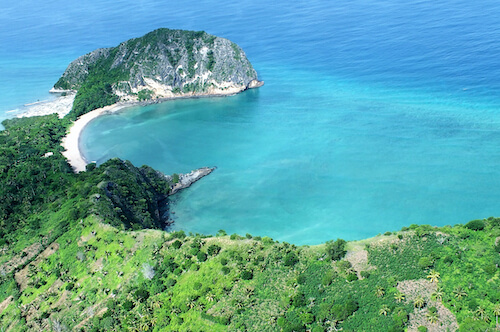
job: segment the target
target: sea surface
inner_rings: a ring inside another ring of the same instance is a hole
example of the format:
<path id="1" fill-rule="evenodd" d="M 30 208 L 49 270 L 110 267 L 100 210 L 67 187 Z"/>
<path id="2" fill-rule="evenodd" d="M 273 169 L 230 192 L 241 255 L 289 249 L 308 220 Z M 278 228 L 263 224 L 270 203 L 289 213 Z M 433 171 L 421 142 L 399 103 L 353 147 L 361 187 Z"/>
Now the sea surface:
<path id="1" fill-rule="evenodd" d="M 127 158 L 137 165 L 148 164 L 168 174 L 186 172 L 204 166 L 218 166 L 215 172 L 173 198 L 171 205 L 175 222 L 173 229 L 196 233 L 213 234 L 222 228 L 228 233 L 260 235 L 297 244 L 316 244 L 338 238 L 350 240 L 365 238 L 413 224 L 450 225 L 500 214 L 500 19 L 500 2 L 488 0 L 476 2 L 457 0 L 403 2 L 391 0 L 282 1 L 153 1 L 91 0 L 74 6 L 60 0 L 26 1 L 4 3 L 0 19 L 0 119 L 11 117 L 24 104 L 53 98 L 47 93 L 72 59 L 98 48 L 112 46 L 160 27 L 201 30 L 232 40 L 243 48 L 265 85 L 232 97 L 173 101 L 151 106 L 131 108 L 114 115 L 97 118 L 83 133 L 81 144 L 87 159 L 101 163 L 112 157 Z"/>

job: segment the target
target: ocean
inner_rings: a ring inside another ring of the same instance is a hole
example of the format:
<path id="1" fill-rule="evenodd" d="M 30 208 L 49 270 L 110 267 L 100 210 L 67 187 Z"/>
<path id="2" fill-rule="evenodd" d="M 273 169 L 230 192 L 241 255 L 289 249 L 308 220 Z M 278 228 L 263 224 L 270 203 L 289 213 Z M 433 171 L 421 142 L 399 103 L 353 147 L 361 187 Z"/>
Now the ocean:
<path id="1" fill-rule="evenodd" d="M 496 171 L 500 162 L 500 63 L 500 3 L 493 1 L 420 1 L 410 2 L 358 0 L 290 2 L 280 1 L 225 2 L 201 1 L 166 2 L 150 1 L 88 1 L 77 6 L 54 0 L 40 4 L 34 1 L 6 4 L 0 15 L 0 120 L 10 117 L 25 104 L 54 98 L 47 93 L 71 60 L 96 48 L 112 46 L 160 27 L 199 30 L 230 39 L 242 47 L 265 85 L 231 97 L 172 101 L 157 105 L 131 108 L 93 121 L 83 133 L 81 144 L 87 159 L 100 163 L 112 157 L 131 160 L 136 165 L 148 164 L 167 174 L 182 173 L 204 166 L 217 166 L 217 171 L 172 198 L 171 206 L 175 223 L 172 229 L 212 235 L 222 228 L 228 233 L 260 235 L 297 244 L 316 244 L 338 238 L 353 240 L 365 238 L 413 224 L 452 225 L 499 214 L 500 178 Z"/>

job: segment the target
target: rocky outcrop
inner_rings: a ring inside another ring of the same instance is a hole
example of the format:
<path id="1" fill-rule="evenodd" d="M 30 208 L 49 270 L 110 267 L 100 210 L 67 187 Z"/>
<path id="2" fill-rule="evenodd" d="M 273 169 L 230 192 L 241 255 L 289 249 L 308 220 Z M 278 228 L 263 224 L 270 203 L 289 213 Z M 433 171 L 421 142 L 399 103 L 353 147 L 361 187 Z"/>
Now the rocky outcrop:
<path id="1" fill-rule="evenodd" d="M 192 171 L 189 173 L 170 176 L 166 176 L 167 180 L 171 183 L 173 183 L 170 190 L 169 195 L 172 195 L 183 189 L 187 188 L 197 181 L 213 172 L 217 167 L 208 168 L 210 167 L 204 167 Z"/>
<path id="2" fill-rule="evenodd" d="M 247 89 L 261 86 L 263 83 L 258 80 L 257 75 L 242 49 L 231 41 L 202 32 L 164 29 L 162 28 L 151 32 L 142 37 L 125 41 L 116 47 L 99 49 L 80 57 L 71 63 L 53 88 L 78 90 L 89 77 L 102 76 L 116 95 L 122 100 L 142 100 L 183 96 L 191 96 L 217 94 L 233 94 Z"/>

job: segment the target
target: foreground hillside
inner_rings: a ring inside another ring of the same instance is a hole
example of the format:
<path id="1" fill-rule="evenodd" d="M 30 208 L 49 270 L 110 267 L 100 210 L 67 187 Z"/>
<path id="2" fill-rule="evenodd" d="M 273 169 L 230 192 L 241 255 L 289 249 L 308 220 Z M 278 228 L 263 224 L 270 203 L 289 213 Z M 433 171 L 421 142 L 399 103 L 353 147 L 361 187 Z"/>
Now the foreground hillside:
<path id="1" fill-rule="evenodd" d="M 395 233 L 388 233 L 369 240 L 350 243 L 340 240 L 313 247 L 274 242 L 271 238 L 219 234 L 215 237 L 165 232 L 146 228 L 164 228 L 163 207 L 168 206 L 167 194 L 171 183 L 162 175 L 147 167 L 137 168 L 130 163 L 115 159 L 100 166 L 89 165 L 86 172 L 74 174 L 60 152 L 60 140 L 69 123 L 54 115 L 5 121 L 6 130 L 0 133 L 0 213 L 0 324 L 4 331 L 52 330 L 115 331 L 130 330 L 153 331 L 333 331 L 341 328 L 345 331 L 437 331 L 456 330 L 459 325 L 461 331 L 493 331 L 500 312 L 500 219 L 477 220 L 462 226 L 437 228 L 413 225 Z"/>

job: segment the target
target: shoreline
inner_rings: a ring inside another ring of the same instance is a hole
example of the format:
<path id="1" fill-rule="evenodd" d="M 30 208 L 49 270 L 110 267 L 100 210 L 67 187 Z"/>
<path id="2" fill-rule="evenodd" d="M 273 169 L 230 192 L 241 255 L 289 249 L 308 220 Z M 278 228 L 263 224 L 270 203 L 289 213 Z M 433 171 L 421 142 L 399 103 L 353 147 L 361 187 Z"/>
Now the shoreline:
<path id="1" fill-rule="evenodd" d="M 236 92 L 223 93 L 201 94 L 184 95 L 180 96 L 166 97 L 145 101 L 123 101 L 107 106 L 93 110 L 79 117 L 70 127 L 67 134 L 62 138 L 61 145 L 64 148 L 63 155 L 68 161 L 74 172 L 78 173 L 85 170 L 86 166 L 89 162 L 85 159 L 80 149 L 80 141 L 81 133 L 89 123 L 98 117 L 108 114 L 111 114 L 130 107 L 137 106 L 144 106 L 161 103 L 173 100 L 182 99 L 195 99 L 200 98 L 223 97 L 233 96 L 246 90 L 256 88 L 261 86 L 265 83 L 259 80 L 258 83 L 243 90 Z"/>
<path id="2" fill-rule="evenodd" d="M 61 139 L 61 146 L 65 149 L 62 153 L 74 171 L 77 173 L 85 170 L 88 162 L 84 157 L 80 149 L 80 136 L 85 127 L 92 121 L 102 115 L 114 113 L 125 108 L 134 106 L 138 104 L 134 102 L 120 102 L 91 111 L 79 117 L 71 126 L 67 134 Z"/>

